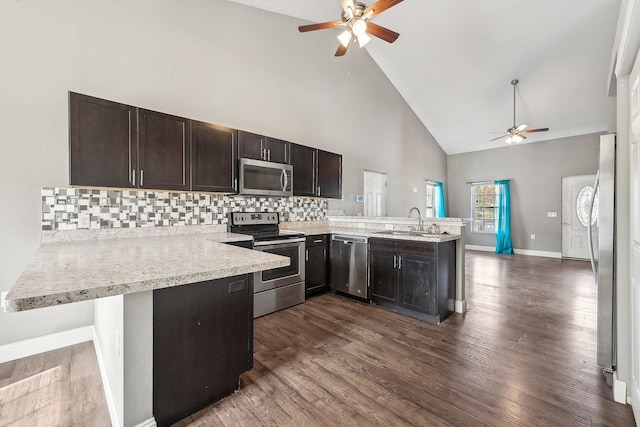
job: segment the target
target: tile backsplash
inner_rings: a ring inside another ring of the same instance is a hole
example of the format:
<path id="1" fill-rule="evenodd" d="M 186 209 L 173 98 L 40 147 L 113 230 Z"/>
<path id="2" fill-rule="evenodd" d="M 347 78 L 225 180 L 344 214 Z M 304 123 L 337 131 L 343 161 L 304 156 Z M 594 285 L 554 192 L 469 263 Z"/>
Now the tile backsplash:
<path id="1" fill-rule="evenodd" d="M 49 231 L 87 229 L 100 229 L 177 226 L 190 225 L 217 225 L 228 224 L 228 213 L 238 211 L 263 212 L 278 212 L 282 221 L 323 221 L 326 217 L 327 201 L 323 199 L 290 197 L 286 198 L 230 196 L 206 193 L 190 193 L 165 191 L 43 187 L 42 192 L 42 231 Z"/>

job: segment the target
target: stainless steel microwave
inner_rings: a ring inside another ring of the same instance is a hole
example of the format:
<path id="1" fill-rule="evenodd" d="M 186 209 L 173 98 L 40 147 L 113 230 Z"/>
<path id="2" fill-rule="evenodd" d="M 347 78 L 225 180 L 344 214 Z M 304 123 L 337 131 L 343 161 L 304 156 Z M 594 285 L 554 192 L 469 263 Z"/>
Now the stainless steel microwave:
<path id="1" fill-rule="evenodd" d="M 239 166 L 239 195 L 257 195 L 287 197 L 292 196 L 293 180 L 293 166 L 284 164 L 263 161 L 251 159 L 241 158 Z"/>

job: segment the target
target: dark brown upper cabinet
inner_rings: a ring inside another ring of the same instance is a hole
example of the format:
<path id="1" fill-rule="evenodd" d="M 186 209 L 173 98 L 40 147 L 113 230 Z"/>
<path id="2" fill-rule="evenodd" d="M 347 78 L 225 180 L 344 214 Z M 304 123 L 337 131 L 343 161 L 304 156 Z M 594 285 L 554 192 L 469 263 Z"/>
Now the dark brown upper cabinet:
<path id="1" fill-rule="evenodd" d="M 317 150 L 317 188 L 316 193 L 319 197 L 340 199 L 342 196 L 342 155 L 337 154 L 321 150 Z M 294 185 L 296 179 L 294 171 Z"/>
<path id="2" fill-rule="evenodd" d="M 140 188 L 172 190 L 190 190 L 189 176 L 190 156 L 190 128 L 188 119 L 148 110 L 139 109 L 138 113 L 139 127 L 139 170 L 138 175 Z"/>
<path id="3" fill-rule="evenodd" d="M 317 166 L 316 162 L 317 154 L 317 149 L 297 144 L 290 143 L 290 163 L 293 167 L 293 196 L 316 196 L 316 172 Z"/>
<path id="4" fill-rule="evenodd" d="M 70 185 L 107 186 L 127 188 L 135 187 L 133 169 L 137 167 L 137 111 L 136 107 L 70 92 L 69 96 L 70 156 Z"/>
<path id="5" fill-rule="evenodd" d="M 238 130 L 238 136 L 239 158 L 246 158 L 273 162 L 287 164 L 289 163 L 289 142 L 276 139 L 244 131 Z"/>
<path id="6" fill-rule="evenodd" d="M 192 157 L 191 168 L 192 190 L 199 191 L 232 193 L 237 191 L 237 152 L 238 148 L 237 137 L 237 131 L 233 129 L 197 121 L 191 121 L 191 141 Z"/>

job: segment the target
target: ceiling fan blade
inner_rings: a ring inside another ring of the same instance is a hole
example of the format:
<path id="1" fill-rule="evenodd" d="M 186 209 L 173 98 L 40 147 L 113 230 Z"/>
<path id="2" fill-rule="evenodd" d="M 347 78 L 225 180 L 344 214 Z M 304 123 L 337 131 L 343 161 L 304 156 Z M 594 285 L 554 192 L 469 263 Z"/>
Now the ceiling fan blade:
<path id="1" fill-rule="evenodd" d="M 333 28 L 346 25 L 341 21 L 332 21 L 334 22 L 330 22 L 311 24 L 307 25 L 299 26 L 299 32 L 305 32 L 319 30 L 324 29 Z"/>
<path id="2" fill-rule="evenodd" d="M 349 16 L 353 15 L 353 13 L 355 10 L 355 5 L 353 0 L 340 0 L 341 5 L 345 13 Z M 349 12 L 349 7 L 351 10 L 351 15 Z"/>
<path id="3" fill-rule="evenodd" d="M 534 129 L 524 130 L 525 133 L 544 132 L 545 132 L 549 130 L 549 128 L 537 128 L 539 129 Z"/>
<path id="4" fill-rule="evenodd" d="M 336 57 L 339 57 L 345 55 L 346 51 L 347 53 L 348 45 L 346 47 L 341 44 L 339 44 L 338 48 L 335 54 Z"/>
<path id="5" fill-rule="evenodd" d="M 517 133 L 519 133 L 526 129 L 529 126 L 525 124 L 522 124 L 520 125 L 516 128 Z"/>
<path id="6" fill-rule="evenodd" d="M 380 0 L 364 10 L 363 15 L 366 19 L 370 19 L 390 8 L 403 1 L 404 0 Z"/>
<path id="7" fill-rule="evenodd" d="M 400 34 L 381 26 L 369 21 L 367 24 L 367 28 L 366 32 L 369 34 L 379 38 L 389 43 L 393 43 L 399 36 Z"/>
<path id="8" fill-rule="evenodd" d="M 510 136 L 511 135 L 507 133 L 505 134 L 504 134 L 500 136 L 489 140 L 490 142 Z"/>

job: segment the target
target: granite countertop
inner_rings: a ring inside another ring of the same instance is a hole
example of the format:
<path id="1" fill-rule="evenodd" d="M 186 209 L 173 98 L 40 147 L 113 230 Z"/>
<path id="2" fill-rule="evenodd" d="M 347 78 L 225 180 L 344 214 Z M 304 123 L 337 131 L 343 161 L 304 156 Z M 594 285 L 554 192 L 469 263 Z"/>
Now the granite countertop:
<path id="1" fill-rule="evenodd" d="M 398 240 L 405 240 L 425 242 L 433 242 L 438 243 L 457 240 L 462 237 L 457 234 L 432 234 L 428 235 L 412 234 L 391 234 L 389 230 L 380 230 L 349 227 L 324 226 L 314 227 L 307 227 L 295 228 L 295 225 L 291 225 L 286 229 L 302 232 L 306 235 L 335 234 L 340 234 L 373 238 L 386 238 Z"/>
<path id="2" fill-rule="evenodd" d="M 212 233 L 169 236 L 76 241 L 72 242 L 42 243 L 6 297 L 5 311 L 19 311 L 99 298 L 163 288 L 250 273 L 257 271 L 287 266 L 290 258 L 224 244 L 228 242 L 247 240 L 251 237 L 230 233 Z"/>

